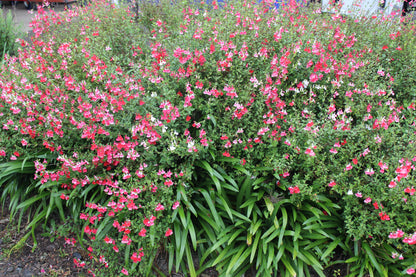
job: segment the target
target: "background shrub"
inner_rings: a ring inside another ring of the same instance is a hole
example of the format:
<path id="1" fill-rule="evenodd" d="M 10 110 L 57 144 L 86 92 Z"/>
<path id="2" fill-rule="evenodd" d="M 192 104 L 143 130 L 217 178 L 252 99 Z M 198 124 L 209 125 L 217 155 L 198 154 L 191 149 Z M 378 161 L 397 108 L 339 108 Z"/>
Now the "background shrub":
<path id="1" fill-rule="evenodd" d="M 17 50 L 18 46 L 16 43 L 16 39 L 22 37 L 21 31 L 16 27 L 13 21 L 13 17 L 11 11 L 8 11 L 6 16 L 1 8 L 0 10 L 0 51 L 1 57 L 0 61 L 4 60 L 3 59 L 5 54 L 13 55 L 17 54 Z"/>

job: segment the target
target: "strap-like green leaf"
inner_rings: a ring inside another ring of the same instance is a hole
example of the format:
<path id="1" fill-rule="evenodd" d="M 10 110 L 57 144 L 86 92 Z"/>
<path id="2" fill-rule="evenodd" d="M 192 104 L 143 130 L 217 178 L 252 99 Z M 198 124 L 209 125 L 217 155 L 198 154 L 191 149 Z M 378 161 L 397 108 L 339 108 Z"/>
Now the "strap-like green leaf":
<path id="1" fill-rule="evenodd" d="M 252 263 L 254 259 L 256 251 L 257 251 L 257 247 L 259 242 L 260 236 L 261 238 L 261 233 L 259 232 L 257 232 L 255 238 L 254 243 L 253 243 L 251 248 L 250 263 Z"/>
<path id="2" fill-rule="evenodd" d="M 334 249 L 338 246 L 341 241 L 341 239 L 339 238 L 329 244 L 327 248 L 323 254 L 322 253 L 321 260 L 323 260 L 334 251 Z"/>
<path id="3" fill-rule="evenodd" d="M 362 247 L 365 251 L 369 258 L 371 263 L 382 276 L 384 276 L 383 270 L 381 265 L 378 262 L 373 252 L 367 242 L 362 242 Z"/>

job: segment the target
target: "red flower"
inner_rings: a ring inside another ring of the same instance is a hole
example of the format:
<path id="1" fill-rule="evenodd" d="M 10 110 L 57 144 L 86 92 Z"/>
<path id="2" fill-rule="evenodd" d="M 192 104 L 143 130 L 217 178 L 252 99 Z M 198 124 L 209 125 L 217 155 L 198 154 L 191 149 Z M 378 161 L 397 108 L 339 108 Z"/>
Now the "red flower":
<path id="1" fill-rule="evenodd" d="M 382 221 L 389 221 L 390 219 L 390 218 L 386 213 L 382 212 L 380 212 L 379 215 Z"/>
<path id="2" fill-rule="evenodd" d="M 173 234 L 173 232 L 169 227 L 168 229 L 165 233 L 166 238 L 167 237 Z"/>
<path id="3" fill-rule="evenodd" d="M 290 187 L 288 188 L 290 193 L 293 194 L 301 193 L 300 192 L 300 190 L 298 186 L 294 186 L 296 187 Z"/>
<path id="4" fill-rule="evenodd" d="M 140 262 L 141 260 L 144 255 L 144 253 L 142 252 L 136 253 L 138 252 L 134 252 L 131 257 L 131 259 L 132 259 L 134 263 Z"/>
<path id="5" fill-rule="evenodd" d="M 144 237 L 146 236 L 146 229 L 144 228 L 142 228 L 140 232 L 138 234 L 139 236 Z"/>

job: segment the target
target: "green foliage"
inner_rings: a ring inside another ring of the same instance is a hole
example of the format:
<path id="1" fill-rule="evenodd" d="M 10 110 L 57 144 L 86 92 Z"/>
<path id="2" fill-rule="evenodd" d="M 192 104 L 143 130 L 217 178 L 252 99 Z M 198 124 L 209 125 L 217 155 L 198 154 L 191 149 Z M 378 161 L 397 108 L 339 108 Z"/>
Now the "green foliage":
<path id="1" fill-rule="evenodd" d="M 20 29 L 17 27 L 13 21 L 13 17 L 11 11 L 4 15 L 4 10 L 0 9 L 0 56 L 0 61 L 3 61 L 5 54 L 12 56 L 17 54 L 18 45 L 16 39 L 22 36 Z"/>
<path id="2" fill-rule="evenodd" d="M 257 276 L 276 276 L 279 272 L 285 276 L 297 276 L 308 275 L 311 267 L 321 276 L 325 276 L 322 270 L 331 263 L 336 249 L 347 248 L 344 243 L 341 217 L 338 213 L 340 207 L 322 195 L 316 195 L 311 199 L 299 202 L 281 187 L 276 186 L 276 179 L 271 175 L 269 170 L 260 170 L 251 174 L 239 165 L 239 161 L 220 158 L 212 162 L 198 161 L 191 187 L 192 193 L 189 198 L 185 197 L 183 188 L 179 190 L 178 197 L 183 204 L 174 215 L 175 248 L 171 251 L 171 259 L 174 254 L 176 262 L 175 268 L 188 269 L 191 276 L 196 276 L 209 267 L 216 267 L 221 276 L 239 276 L 251 268 L 255 269 Z M 200 258 L 198 270 L 196 272 L 188 249 L 192 249 Z M 185 255 L 189 263 L 180 263 Z"/>
<path id="3" fill-rule="evenodd" d="M 27 234 L 32 234 L 34 242 L 34 248 L 36 247 L 35 230 L 40 223 L 46 224 L 54 212 L 58 212 L 62 219 L 64 219 L 64 210 L 58 189 L 54 182 L 49 182 L 45 184 L 38 180 L 35 180 L 34 177 L 36 170 L 33 160 L 41 158 L 48 159 L 52 161 L 57 158 L 52 155 L 40 154 L 33 157 L 28 156 L 0 164 L 0 190 L 1 194 L 0 199 L 4 205 L 7 199 L 9 202 L 10 220 L 17 220 L 17 229 L 20 231 L 23 216 L 28 215 L 28 221 L 24 228 L 31 231 Z M 19 243 L 24 243 L 28 236 L 26 234 Z"/>

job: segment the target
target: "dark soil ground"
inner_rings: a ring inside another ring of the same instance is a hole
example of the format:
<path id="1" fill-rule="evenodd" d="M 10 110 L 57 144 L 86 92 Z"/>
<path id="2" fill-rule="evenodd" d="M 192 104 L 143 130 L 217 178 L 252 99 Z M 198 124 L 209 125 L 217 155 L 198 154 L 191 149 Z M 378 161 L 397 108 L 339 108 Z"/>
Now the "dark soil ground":
<path id="1" fill-rule="evenodd" d="M 0 206 L 0 277 L 21 277 L 44 276 L 57 276 L 61 277 L 78 276 L 88 276 L 87 270 L 74 267 L 73 259 L 78 258 L 85 259 L 83 249 L 66 244 L 63 237 L 57 239 L 56 234 L 49 234 L 40 228 L 36 229 L 36 235 L 37 247 L 33 250 L 34 243 L 31 235 L 20 248 L 15 245 L 28 233 L 22 221 L 22 225 L 19 232 L 17 228 L 17 220 L 10 220 L 8 211 L 5 207 L 2 211 Z"/>

